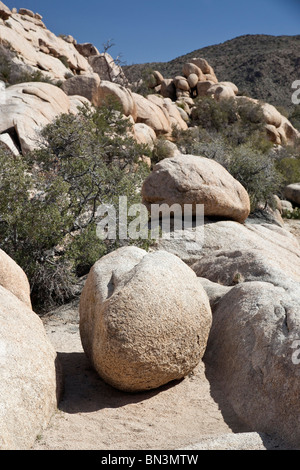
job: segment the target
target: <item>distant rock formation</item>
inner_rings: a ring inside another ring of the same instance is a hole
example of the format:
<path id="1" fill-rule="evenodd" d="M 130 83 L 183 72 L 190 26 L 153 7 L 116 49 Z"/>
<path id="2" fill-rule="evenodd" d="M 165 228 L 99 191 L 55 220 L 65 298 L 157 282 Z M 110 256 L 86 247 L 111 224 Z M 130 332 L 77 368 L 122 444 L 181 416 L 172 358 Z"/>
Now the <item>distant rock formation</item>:
<path id="1" fill-rule="evenodd" d="M 239 107 L 245 106 L 250 103 L 261 104 L 265 123 L 266 134 L 270 141 L 277 145 L 283 145 L 293 143 L 300 135 L 287 118 L 280 113 L 275 107 L 267 103 L 261 102 L 255 99 L 243 96 L 239 96 L 239 89 L 234 83 L 228 82 L 219 82 L 213 69 L 204 58 L 193 58 L 190 62 L 183 65 L 182 71 L 182 75 L 171 78 L 164 78 L 160 72 L 154 71 L 151 76 L 148 84 L 150 89 L 166 98 L 170 98 L 178 107 L 182 107 L 187 114 L 191 115 L 194 104 L 194 99 L 198 97 L 209 96 L 218 102 L 230 98 L 234 99 Z"/>

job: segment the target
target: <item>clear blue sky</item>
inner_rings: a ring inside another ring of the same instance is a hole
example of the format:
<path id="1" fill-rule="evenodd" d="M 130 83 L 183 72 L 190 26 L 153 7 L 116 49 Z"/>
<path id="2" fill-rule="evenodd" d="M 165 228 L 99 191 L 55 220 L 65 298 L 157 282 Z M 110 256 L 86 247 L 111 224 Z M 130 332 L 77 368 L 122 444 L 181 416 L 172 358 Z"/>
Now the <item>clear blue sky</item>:
<path id="1" fill-rule="evenodd" d="M 109 51 L 115 57 L 121 53 L 123 61 L 128 64 L 171 60 L 179 56 L 203 47 L 221 43 L 232 38 L 246 34 L 295 35 L 300 34 L 300 0 L 147 0 L 43 0 L 3 0 L 9 8 L 28 8 L 43 15 L 46 26 L 56 34 L 71 34 L 79 43 L 91 42 L 102 52 L 103 44 L 112 39 L 116 46 Z"/>

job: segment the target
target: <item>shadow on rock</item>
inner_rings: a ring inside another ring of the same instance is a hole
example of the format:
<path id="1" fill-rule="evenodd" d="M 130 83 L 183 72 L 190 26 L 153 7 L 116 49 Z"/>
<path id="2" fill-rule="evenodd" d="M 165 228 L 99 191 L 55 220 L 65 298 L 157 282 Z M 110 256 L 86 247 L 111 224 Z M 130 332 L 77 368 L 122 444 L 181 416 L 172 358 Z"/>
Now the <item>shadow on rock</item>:
<path id="1" fill-rule="evenodd" d="M 88 413 L 98 411 L 105 408 L 117 408 L 147 400 L 164 391 L 176 386 L 181 381 L 174 381 L 164 386 L 154 390 L 136 393 L 127 393 L 116 389 L 105 383 L 93 368 L 85 354 L 86 353 L 58 353 L 58 357 L 64 378 L 64 388 L 59 407 L 61 411 L 71 414 L 80 413 Z"/>

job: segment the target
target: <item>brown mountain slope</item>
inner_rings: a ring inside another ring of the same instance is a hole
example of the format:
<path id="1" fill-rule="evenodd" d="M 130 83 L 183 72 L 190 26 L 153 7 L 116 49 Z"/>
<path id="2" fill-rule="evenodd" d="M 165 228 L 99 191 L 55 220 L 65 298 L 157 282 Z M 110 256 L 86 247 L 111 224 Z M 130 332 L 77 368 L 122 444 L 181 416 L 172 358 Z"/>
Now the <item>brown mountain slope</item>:
<path id="1" fill-rule="evenodd" d="M 172 78 L 182 73 L 182 65 L 194 57 L 204 57 L 214 69 L 219 81 L 231 81 L 239 87 L 240 91 L 254 98 L 261 99 L 277 106 L 292 107 L 291 97 L 293 92 L 292 87 L 293 81 L 300 80 L 300 35 L 291 36 L 245 35 L 220 44 L 199 49 L 166 63 L 153 63 L 124 66 L 125 73 L 131 82 L 139 80 L 145 69 L 150 68 L 160 71 L 165 78 Z"/>

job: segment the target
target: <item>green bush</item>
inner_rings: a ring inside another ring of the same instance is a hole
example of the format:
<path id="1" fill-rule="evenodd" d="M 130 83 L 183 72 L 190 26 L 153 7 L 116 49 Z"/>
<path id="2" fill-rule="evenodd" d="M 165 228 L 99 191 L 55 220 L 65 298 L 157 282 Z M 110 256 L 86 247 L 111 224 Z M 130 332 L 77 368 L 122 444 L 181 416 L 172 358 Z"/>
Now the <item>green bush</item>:
<path id="1" fill-rule="evenodd" d="M 103 203 L 117 205 L 119 196 L 127 196 L 129 205 L 140 201 L 140 186 L 149 172 L 148 167 L 140 161 L 140 156 L 150 152 L 145 146 L 138 145 L 128 132 L 130 125 L 128 119 L 123 118 L 114 105 L 95 110 L 86 106 L 76 117 L 72 115 L 62 115 L 42 130 L 43 146 L 25 157 L 15 159 L 4 150 L 0 148 L 0 246 L 24 269 L 30 281 L 33 306 L 41 312 L 50 307 L 64 302 L 72 297 L 76 283 L 76 277 L 86 274 L 90 268 L 100 257 L 119 246 L 122 240 L 103 241 L 96 237 L 97 208 Z M 135 241 L 143 247 L 143 241 Z"/>
<path id="2" fill-rule="evenodd" d="M 295 183 L 300 181 L 300 140 L 298 140 L 292 146 L 290 145 L 282 147 L 276 151 L 276 166 L 277 170 L 282 176 L 282 189 L 286 186 L 290 184 Z"/>
<path id="3" fill-rule="evenodd" d="M 227 126 L 237 122 L 238 118 L 237 113 L 237 107 L 235 101 L 232 99 L 224 100 L 219 103 L 210 97 L 200 97 L 195 100 L 195 105 L 192 110 L 191 119 L 193 124 L 207 130 L 214 130 L 220 132 L 224 130 Z"/>
<path id="4" fill-rule="evenodd" d="M 265 154 L 248 145 L 243 145 L 234 149 L 227 168 L 231 175 L 241 183 L 247 191 L 249 195 L 251 204 L 251 210 L 254 211 L 260 202 L 266 204 L 271 197 L 279 191 L 282 183 L 282 175 L 276 170 L 275 159 L 271 154 Z"/>
<path id="5" fill-rule="evenodd" d="M 28 72 L 23 72 L 19 73 L 15 79 L 10 79 L 10 83 L 11 85 L 20 83 L 33 82 L 38 82 L 47 83 L 60 87 L 62 86 L 62 81 L 58 80 L 57 81 L 50 78 L 45 75 L 44 76 L 41 71 L 37 70 L 36 71 Z"/>
<path id="6" fill-rule="evenodd" d="M 195 102 L 195 106 L 192 111 L 191 120 L 191 126 L 196 127 L 202 130 L 202 138 L 204 130 L 208 135 L 215 134 L 227 140 L 229 145 L 234 146 L 249 144 L 263 152 L 268 152 L 272 146 L 271 142 L 267 138 L 264 126 L 265 124 L 261 104 L 245 100 L 238 102 L 233 98 L 225 99 L 219 102 L 215 101 L 212 97 L 199 97 Z M 200 136 L 195 138 L 198 141 Z"/>
<path id="7" fill-rule="evenodd" d="M 291 219 L 298 220 L 300 219 L 300 209 L 298 206 L 291 211 L 287 210 L 283 211 L 282 217 L 287 219 Z"/>
<path id="8" fill-rule="evenodd" d="M 295 183 L 300 181 L 300 158 L 286 157 L 282 159 L 281 159 L 276 162 L 276 166 L 277 170 L 281 173 L 283 180 L 284 187 L 290 184 Z"/>
<path id="9" fill-rule="evenodd" d="M 163 138 L 159 138 L 154 142 L 154 147 L 152 151 L 151 158 L 152 166 L 154 166 L 160 161 L 166 158 L 168 158 L 172 157 L 173 153 L 171 149 L 170 148 L 169 141 Z"/>

